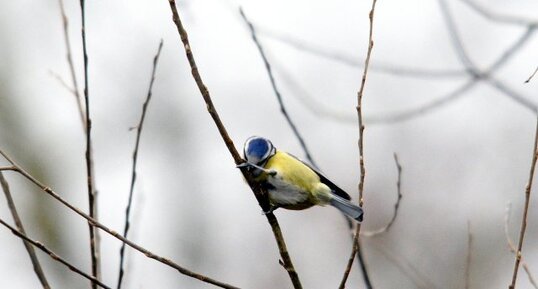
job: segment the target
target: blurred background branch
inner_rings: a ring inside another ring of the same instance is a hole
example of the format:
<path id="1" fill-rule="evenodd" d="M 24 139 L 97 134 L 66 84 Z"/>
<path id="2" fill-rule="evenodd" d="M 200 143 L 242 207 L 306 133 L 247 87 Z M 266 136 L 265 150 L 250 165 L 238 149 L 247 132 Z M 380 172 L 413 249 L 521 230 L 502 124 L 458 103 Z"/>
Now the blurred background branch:
<path id="1" fill-rule="evenodd" d="M 10 157 L 0 149 L 0 154 L 12 165 L 8 167 L 0 167 L 0 172 L 5 171 L 11 171 L 16 172 L 41 189 L 45 193 L 49 195 L 66 207 L 88 221 L 88 222 L 92 227 L 96 227 L 104 231 L 113 237 L 128 245 L 130 247 L 144 254 L 148 258 L 150 258 L 173 268 L 185 275 L 217 286 L 223 288 L 235 289 L 236 287 L 216 280 L 189 270 L 168 259 L 155 254 L 148 250 L 123 237 L 116 232 L 110 229 L 65 200 L 57 193 L 49 187 L 43 184 L 22 168 Z M 92 284 L 102 285 L 93 274 L 91 279 Z M 21 237 L 21 235 L 14 231 L 13 233 Z M 24 239 L 34 244 L 30 239 Z M 4 222 L 3 225 L 8 226 Z"/>
<path id="2" fill-rule="evenodd" d="M 10 230 L 13 234 L 22 239 L 24 243 L 28 243 L 38 248 L 43 251 L 56 261 L 60 262 L 66 266 L 72 271 L 84 277 L 89 280 L 94 284 L 103 288 L 110 289 L 112 288 L 101 282 L 93 276 L 87 274 L 62 258 L 42 244 L 36 241 L 29 238 L 22 232 L 11 226 L 1 219 L 0 220 L 0 224 L 1 224 Z"/>
<path id="3" fill-rule="evenodd" d="M 494 3 L 478 0 L 381 2 L 376 17 L 376 55 L 370 64 L 363 115 L 369 133 L 364 145 L 368 160 L 368 181 L 364 187 L 367 218 L 360 235 L 386 227 L 394 215 L 394 180 L 399 177 L 390 156 L 396 150 L 405 162 L 405 207 L 398 210 L 397 224 L 375 238 L 361 238 L 375 288 L 460 288 L 468 272 L 471 288 L 493 288 L 507 281 L 514 256 L 505 250 L 507 240 L 498 227 L 505 202 L 514 201 L 514 210 L 523 212 L 525 203 L 520 193 L 529 160 L 527 153 L 537 107 L 534 86 L 522 83 L 536 63 L 536 1 Z M 286 128 L 286 120 L 278 115 L 279 107 L 255 49 L 236 10 L 238 4 L 246 8 L 286 108 L 315 161 L 349 192 L 360 175 L 354 171 L 356 123 L 352 93 L 357 87 L 356 76 L 364 66 L 368 28 L 366 16 L 370 2 L 336 2 L 331 5 L 315 1 L 275 1 L 255 4 L 205 0 L 177 2 L 191 34 L 189 49 L 196 50 L 198 67 L 206 73 L 204 81 L 218 97 L 213 99 L 231 140 L 257 134 L 267 136 L 289 151 L 301 154 L 302 147 Z M 151 100 L 151 111 L 144 123 L 144 153 L 139 154 L 136 185 L 129 240 L 158 251 L 185 266 L 248 288 L 290 288 L 290 276 L 275 259 L 274 235 L 259 223 L 264 221 L 246 189 L 216 131 L 207 125 L 208 116 L 195 96 L 199 89 L 185 70 L 189 62 L 168 44 L 159 63 L 159 84 L 152 89 L 160 96 Z M 82 42 L 78 40 L 82 16 L 76 2 L 60 2 L 61 16 L 56 5 L 32 1 L 4 5 L 0 12 L 0 116 L 0 145 L 36 178 L 62 192 L 73 206 L 85 208 L 86 166 L 78 118 L 86 121 L 81 95 L 83 75 L 72 73 L 84 65 Z M 93 179 L 99 179 L 99 222 L 121 231 L 125 224 L 125 212 L 117 207 L 128 199 L 132 152 L 132 134 L 125 129 L 140 117 L 138 110 L 146 95 L 148 70 L 140 60 L 154 53 L 154 38 L 178 42 L 166 3 L 133 1 L 127 6 L 112 0 L 87 7 L 87 49 L 92 57 L 88 74 L 92 89 L 92 133 Z M 291 251 L 304 288 L 329 288 L 340 281 L 342 260 L 349 258 L 348 239 L 340 236 L 348 229 L 335 212 L 315 209 L 278 215 L 283 227 L 274 233 L 286 234 L 286 252 Z M 84 254 L 87 241 L 86 222 L 65 209 L 22 178 L 9 178 L 17 208 L 28 235 L 46 244 L 48 248 L 89 273 L 90 255 Z M 124 287 L 207 288 L 207 283 L 190 278 L 178 278 L 178 272 L 126 250 Z M 18 247 L 21 241 L 3 230 L 4 262 L 0 262 L 0 288 L 31 288 L 42 286 L 31 274 L 32 263 Z M 39 259 L 53 288 L 75 288 L 87 282 L 47 257 Z M 115 283 L 120 243 L 108 237 L 102 239 L 102 283 Z M 532 280 L 528 267 L 537 262 L 536 230 L 529 224 L 525 238 L 525 254 L 520 264 Z M 12 218 L 7 203 L 0 202 L 0 220 Z M 473 221 L 471 250 L 464 230 L 467 220 Z M 365 287 L 359 276 L 348 279 L 347 287 Z M 533 281 L 519 280 L 518 287 L 536 288 Z M 455 50 L 458 40 L 464 47 L 464 54 Z M 528 219 L 533 221 L 536 210 L 529 208 Z M 462 266 L 472 256 L 472 270 Z M 69 101 L 79 91 L 77 105 Z M 258 203 L 265 202 L 262 191 Z M 41 13 L 28 14 L 30 8 Z"/>
<path id="4" fill-rule="evenodd" d="M 136 129 L 136 134 L 135 147 L 133 153 L 133 159 L 131 173 L 131 180 L 130 184 L 128 201 L 125 212 L 125 220 L 123 233 L 123 237 L 127 238 L 130 225 L 130 215 L 132 206 L 134 190 L 137 175 L 136 172 L 141 134 L 147 110 L 152 94 L 152 90 L 155 79 L 155 75 L 159 58 L 163 45 L 163 41 L 161 38 L 157 52 L 153 59 L 153 66 L 150 79 L 149 86 L 145 102 L 143 103 L 141 116 L 138 125 L 130 129 Z M 120 259 L 117 289 L 121 288 L 124 272 L 125 243 L 122 243 L 120 250 Z"/>
<path id="5" fill-rule="evenodd" d="M 26 235 L 25 229 L 21 220 L 11 193 L 9 185 L 2 172 L 0 170 L 0 184 L 4 193 L 8 207 L 11 213 L 16 226 L 18 232 L 23 235 Z M 35 250 L 31 243 L 23 239 L 23 243 L 32 263 L 35 273 L 44 289 L 49 289 L 50 286 L 35 252 Z"/>

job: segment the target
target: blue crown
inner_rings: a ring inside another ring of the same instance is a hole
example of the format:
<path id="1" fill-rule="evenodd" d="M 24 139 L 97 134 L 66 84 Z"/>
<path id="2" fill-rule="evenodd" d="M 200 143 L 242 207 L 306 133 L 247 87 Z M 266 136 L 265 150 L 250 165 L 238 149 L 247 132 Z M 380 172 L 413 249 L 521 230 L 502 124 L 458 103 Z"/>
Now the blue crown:
<path id="1" fill-rule="evenodd" d="M 249 142 L 247 150 L 247 154 L 251 156 L 254 156 L 260 159 L 268 152 L 269 148 L 269 144 L 267 140 L 263 138 L 259 137 L 256 137 Z"/>

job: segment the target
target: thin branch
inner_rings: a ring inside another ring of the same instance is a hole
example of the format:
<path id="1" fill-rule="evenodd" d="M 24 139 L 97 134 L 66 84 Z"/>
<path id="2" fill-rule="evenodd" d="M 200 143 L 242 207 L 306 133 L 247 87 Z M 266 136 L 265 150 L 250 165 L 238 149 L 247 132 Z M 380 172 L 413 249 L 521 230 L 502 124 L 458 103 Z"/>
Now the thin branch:
<path id="1" fill-rule="evenodd" d="M 523 46 L 531 37 L 536 31 L 537 26 L 528 26 L 524 33 L 504 51 L 494 63 L 484 71 L 480 71 L 475 67 L 470 71 L 471 78 L 463 84 L 444 96 L 436 99 L 424 105 L 408 110 L 385 116 L 369 117 L 368 122 L 372 124 L 392 123 L 409 120 L 427 113 L 430 113 L 439 108 L 462 97 L 464 93 L 468 91 L 480 82 L 479 80 L 487 81 L 501 92 L 526 108 L 532 111 L 537 111 L 537 105 L 528 101 L 523 97 L 519 95 L 509 88 L 491 77 L 491 75 L 506 64 Z"/>
<path id="2" fill-rule="evenodd" d="M 467 224 L 467 234 L 468 232 L 467 249 L 466 263 L 465 272 L 465 289 L 469 289 L 470 287 L 470 273 L 471 269 L 472 253 L 472 247 L 473 237 L 472 235 L 470 221 L 468 221 Z"/>
<path id="3" fill-rule="evenodd" d="M 81 122 L 83 126 L 84 130 L 86 130 L 85 119 L 85 114 L 81 98 L 79 91 L 79 88 L 74 66 L 68 29 L 69 25 L 67 16 L 65 12 L 63 0 L 59 0 L 61 15 L 63 26 L 64 37 L 67 54 L 66 55 L 67 60 L 69 67 L 70 72 L 73 85 L 73 88 L 71 88 L 65 84 L 65 83 L 60 77 L 56 77 L 74 96 L 76 100 L 79 114 Z"/>
<path id="4" fill-rule="evenodd" d="M 7 204 L 17 228 L 19 232 L 25 235 L 25 230 L 23 224 L 17 211 L 16 206 L 12 197 L 9 185 L 7 181 L 4 177 L 2 172 L 0 170 L 0 183 L 6 197 Z M 51 288 L 49 284 L 39 261 L 36 254 L 33 246 L 28 242 L 23 240 L 23 243 L 32 263 L 35 273 L 38 278 L 44 289 L 49 289 Z"/>
<path id="5" fill-rule="evenodd" d="M 84 88 L 85 110 L 86 145 L 86 152 L 85 157 L 86 161 L 87 181 L 89 208 L 90 217 L 95 218 L 95 197 L 93 189 L 93 171 L 92 167 L 93 161 L 91 139 L 91 124 L 89 99 L 88 74 L 88 60 L 86 40 L 85 9 L 85 0 L 80 0 L 81 14 L 81 31 L 83 52 L 84 64 Z M 92 275 L 99 279 L 100 279 L 99 272 L 99 262 L 98 249 L 99 245 L 96 241 L 95 230 L 91 223 L 88 222 L 90 241 Z M 92 282 L 92 289 L 96 288 L 95 282 Z"/>
<path id="6" fill-rule="evenodd" d="M 208 277 L 189 270 L 168 259 L 155 254 L 148 250 L 122 236 L 115 231 L 110 229 L 90 216 L 68 202 L 58 195 L 54 190 L 40 182 L 16 163 L 6 154 L 0 149 L 0 154 L 12 165 L 10 166 L 0 167 L 0 171 L 15 171 L 24 177 L 38 187 L 43 191 L 80 216 L 87 220 L 91 225 L 104 231 L 113 237 L 128 245 L 130 247 L 140 252 L 146 256 L 175 269 L 182 274 L 192 277 L 201 281 L 215 285 L 222 288 L 230 288 L 232 289 L 239 288 Z"/>
<path id="7" fill-rule="evenodd" d="M 468 81 L 453 90 L 447 94 L 419 107 L 383 116 L 377 116 L 365 117 L 365 123 L 373 125 L 376 124 L 393 123 L 408 120 L 431 112 L 449 103 L 458 99 L 477 84 L 479 80 L 490 81 L 490 75 L 496 71 L 510 59 L 534 33 L 537 27 L 538 22 L 534 21 L 519 21 L 522 19 L 514 17 L 515 20 L 526 26 L 526 30 L 521 37 L 502 53 L 500 57 L 488 69 L 481 71 L 472 65 L 472 69 L 458 70 L 433 70 L 398 67 L 392 64 L 388 65 L 380 65 L 372 64 L 370 70 L 397 75 L 418 77 L 422 78 L 431 77 L 447 78 L 448 77 L 458 77 L 464 75 L 466 72 L 472 76 Z M 261 28 L 257 28 L 258 34 L 281 42 L 298 50 L 329 59 L 354 67 L 364 67 L 362 62 L 338 52 L 331 51 L 313 44 L 298 40 L 291 36 L 273 32 L 267 29 Z M 339 121 L 351 122 L 353 119 L 335 110 L 331 110 L 317 103 L 311 103 L 303 100 L 307 97 L 301 98 L 303 103 L 306 103 L 307 107 L 316 113 Z M 532 111 L 536 111 L 536 105 L 510 89 L 499 89 L 503 94 L 513 99 L 520 104 Z M 295 87 L 297 82 L 293 82 L 292 88 L 300 91 L 296 94 L 306 95 L 305 90 Z M 467 4 L 478 5 L 468 0 L 461 0 Z M 283 77 L 284 81 L 291 82 L 290 77 Z M 497 83 L 494 79 L 492 85 L 497 88 Z M 479 9 L 479 13 L 483 15 L 483 8 Z M 497 21 L 497 19 L 493 18 L 491 20 Z M 444 9 L 442 12 L 446 14 Z"/>
<path id="8" fill-rule="evenodd" d="M 272 66 L 274 71 L 275 71 L 282 76 L 280 78 L 284 84 L 286 86 L 292 91 L 291 95 L 295 97 L 310 111 L 317 117 L 324 117 L 331 120 L 353 124 L 357 124 L 356 115 L 350 114 L 352 113 L 347 114 L 348 111 L 343 109 L 341 110 L 331 108 L 326 104 L 313 97 L 309 91 L 295 79 L 295 76 L 286 69 L 277 59 L 272 59 Z"/>
<path id="9" fill-rule="evenodd" d="M 0 219 L 0 223 L 11 231 L 15 235 L 22 239 L 25 243 L 29 243 L 43 251 L 56 261 L 60 262 L 66 266 L 72 271 L 84 277 L 89 280 L 93 283 L 103 288 L 110 289 L 110 287 L 101 282 L 93 276 L 87 274 L 61 257 L 46 247 L 46 246 L 39 242 L 31 239 L 27 237 L 25 233 L 20 231 L 6 223 L 4 220 Z"/>
<path id="10" fill-rule="evenodd" d="M 366 172 L 364 162 L 364 150 L 363 146 L 364 134 L 364 129 L 362 109 L 362 102 L 364 89 L 365 85 L 372 51 L 374 43 L 373 40 L 373 30 L 375 6 L 377 1 L 373 0 L 370 12 L 369 13 L 369 34 L 367 55 L 365 61 L 364 70 L 362 76 L 360 88 L 357 97 L 357 107 L 359 131 L 359 139 L 358 143 L 359 151 L 360 180 L 358 185 L 359 197 L 359 206 L 363 207 L 363 195 L 364 181 Z M 353 241 L 352 251 L 345 270 L 344 275 L 341 281 L 339 288 L 344 289 L 348 278 L 356 255 L 362 248 L 359 241 L 361 223 L 358 223 Z M 360 263 L 366 288 L 371 289 L 372 287 L 368 272 L 363 258 L 359 258 Z M 360 252 L 358 257 L 362 257 L 362 252 Z"/>
<path id="11" fill-rule="evenodd" d="M 530 19 L 526 19 L 520 16 L 516 16 L 504 15 L 500 14 L 490 11 L 484 7 L 475 2 L 471 0 L 460 0 L 467 5 L 476 12 L 491 21 L 495 22 L 499 22 L 509 24 L 527 26 L 531 25 L 536 27 L 538 24 L 538 20 Z"/>
<path id="12" fill-rule="evenodd" d="M 58 81 L 58 83 L 72 94 L 75 95 L 75 90 L 67 84 L 63 78 L 57 73 L 51 70 L 49 70 L 49 73 L 54 79 Z M 82 120 L 82 123 L 84 123 L 84 120 Z"/>
<path id="13" fill-rule="evenodd" d="M 152 89 L 155 78 L 156 70 L 159 58 L 163 45 L 163 41 L 161 38 L 158 48 L 157 52 L 153 59 L 153 67 L 149 86 L 147 96 L 142 108 L 142 112 L 141 117 L 139 123 L 136 127 L 137 131 L 135 146 L 133 154 L 133 160 L 131 172 L 131 181 L 129 193 L 128 202 L 125 212 L 125 223 L 124 227 L 123 236 L 127 238 L 128 233 L 130 225 L 130 214 L 133 197 L 135 183 L 136 181 L 136 171 L 139 147 L 142 129 L 146 114 L 149 103 L 152 95 Z M 121 288 L 124 273 L 124 269 L 125 243 L 122 243 L 120 250 L 120 257 L 119 274 L 117 286 L 118 289 Z"/>
<path id="14" fill-rule="evenodd" d="M 287 111 L 283 102 L 282 96 L 276 84 L 270 64 L 265 54 L 264 50 L 259 41 L 256 35 L 256 30 L 252 24 L 248 19 L 244 13 L 243 9 L 239 8 L 240 15 L 245 23 L 248 27 L 252 38 L 259 52 L 270 80 L 272 88 L 278 101 L 280 108 L 280 110 L 291 128 L 294 134 L 298 140 L 304 152 L 307 159 L 313 166 L 317 168 L 317 166 L 312 157 L 309 151 L 303 138 L 300 134 L 296 126 L 289 115 Z"/>
<path id="15" fill-rule="evenodd" d="M 362 231 L 361 236 L 368 237 L 375 237 L 380 235 L 383 233 L 388 232 L 394 223 L 398 215 L 399 207 L 403 196 L 401 192 L 401 180 L 402 168 L 400 163 L 399 162 L 398 157 L 396 153 L 393 154 L 398 174 L 396 186 L 397 188 L 397 200 L 395 203 L 394 208 L 393 215 L 389 222 L 383 227 L 378 230 L 373 231 L 369 232 L 363 232 Z"/>
<path id="16" fill-rule="evenodd" d="M 188 35 L 182 24 L 176 5 L 175 0 L 169 0 L 169 2 L 173 17 L 173 21 L 176 26 L 182 42 L 191 70 L 192 75 L 206 104 L 207 109 L 214 122 L 236 165 L 243 163 L 244 161 L 239 154 L 228 134 L 214 106 L 207 88 L 203 82 L 198 70 L 188 38 Z M 271 226 L 274 236 L 277 243 L 282 260 L 293 284 L 294 288 L 302 288 L 298 275 L 292 263 L 291 258 L 288 252 L 277 220 L 273 213 L 265 214 Z M 241 171 L 247 182 L 251 188 L 259 204 L 264 211 L 268 211 L 270 207 L 269 201 L 267 197 L 267 192 L 257 183 L 246 169 L 242 167 Z"/>
<path id="17" fill-rule="evenodd" d="M 359 60 L 355 57 L 349 56 L 341 52 L 333 51 L 301 40 L 297 40 L 295 37 L 278 33 L 259 27 L 257 30 L 261 35 L 280 42 L 302 52 L 308 53 L 312 55 L 325 58 L 354 68 L 364 68 L 364 60 Z M 370 69 L 371 72 L 376 72 L 403 77 L 428 78 L 452 78 L 465 76 L 465 71 L 460 69 L 426 69 L 400 66 L 396 64 L 372 63 Z"/>
<path id="18" fill-rule="evenodd" d="M 447 24 L 452 43 L 455 49 L 462 64 L 466 69 L 468 73 L 472 75 L 477 73 L 476 65 L 471 61 L 460 37 L 455 24 L 445 0 L 439 0 L 440 5 L 442 14 L 446 24 Z"/>
<path id="19" fill-rule="evenodd" d="M 516 248 L 509 234 L 509 226 L 511 209 L 511 205 L 512 204 L 508 203 L 506 209 L 505 222 L 504 227 L 504 231 L 510 251 L 515 254 L 516 252 Z M 534 278 L 526 262 L 522 259 L 521 264 L 524 269 L 531 284 L 536 289 L 538 289 L 538 284 Z"/>
<path id="20" fill-rule="evenodd" d="M 534 71 L 525 82 L 525 83 L 529 83 L 532 78 L 536 75 L 538 71 L 538 66 Z"/>
<path id="21" fill-rule="evenodd" d="M 444 17 L 451 37 L 452 43 L 458 54 L 459 59 L 466 68 L 470 75 L 477 80 L 485 80 L 500 91 L 525 107 L 529 108 L 534 112 L 538 111 L 538 109 L 535 104 L 522 97 L 497 80 L 492 77 L 490 72 L 483 73 L 470 59 L 467 53 L 457 29 L 445 0 L 439 0 L 442 13 Z M 513 51 L 505 51 L 496 63 L 491 67 L 493 68 L 514 53 Z M 534 26 L 528 26 L 524 35 L 530 35 L 535 28 Z M 516 45 L 522 41 L 524 37 L 516 41 Z"/>
<path id="22" fill-rule="evenodd" d="M 520 104 L 524 107 L 530 110 L 535 113 L 538 112 L 538 108 L 537 105 L 512 89 L 506 84 L 500 80 L 497 79 L 493 77 L 488 77 L 487 79 L 487 83 L 491 86 L 495 88 L 499 91 L 513 99 L 516 103 Z"/>
<path id="23" fill-rule="evenodd" d="M 538 116 L 537 120 L 533 153 L 531 165 L 528 182 L 525 191 L 525 202 L 518 244 L 517 248 L 515 261 L 513 275 L 511 284 L 509 285 L 509 289 L 514 289 L 516 285 L 518 271 L 522 256 L 522 248 L 526 230 L 527 224 L 527 218 L 530 201 L 530 193 L 531 193 L 534 176 L 534 173 L 538 156 Z"/>

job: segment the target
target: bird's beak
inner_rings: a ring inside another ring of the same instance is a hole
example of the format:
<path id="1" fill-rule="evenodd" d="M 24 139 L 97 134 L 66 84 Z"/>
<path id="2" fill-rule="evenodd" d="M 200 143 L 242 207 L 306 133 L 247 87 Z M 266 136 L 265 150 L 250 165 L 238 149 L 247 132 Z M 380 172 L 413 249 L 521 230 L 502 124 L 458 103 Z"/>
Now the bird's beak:
<path id="1" fill-rule="evenodd" d="M 247 162 L 243 162 L 243 163 L 236 165 L 236 168 L 240 168 L 249 167 L 250 165 L 251 164 Z"/>

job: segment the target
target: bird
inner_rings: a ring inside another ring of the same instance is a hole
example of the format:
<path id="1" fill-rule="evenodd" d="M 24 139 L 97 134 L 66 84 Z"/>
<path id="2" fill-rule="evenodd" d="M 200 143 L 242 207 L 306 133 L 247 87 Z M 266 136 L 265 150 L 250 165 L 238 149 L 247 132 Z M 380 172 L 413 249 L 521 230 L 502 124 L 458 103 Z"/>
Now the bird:
<path id="1" fill-rule="evenodd" d="M 260 185 L 267 190 L 269 201 L 271 206 L 267 214 L 278 208 L 294 210 L 302 210 L 317 205 L 323 206 L 330 205 L 336 208 L 349 217 L 359 222 L 363 221 L 363 212 L 362 208 L 352 203 L 349 195 L 311 166 L 292 155 L 276 148 L 269 139 L 253 135 L 246 140 L 243 151 L 245 161 L 236 167 L 241 168 L 246 168 Z"/>

